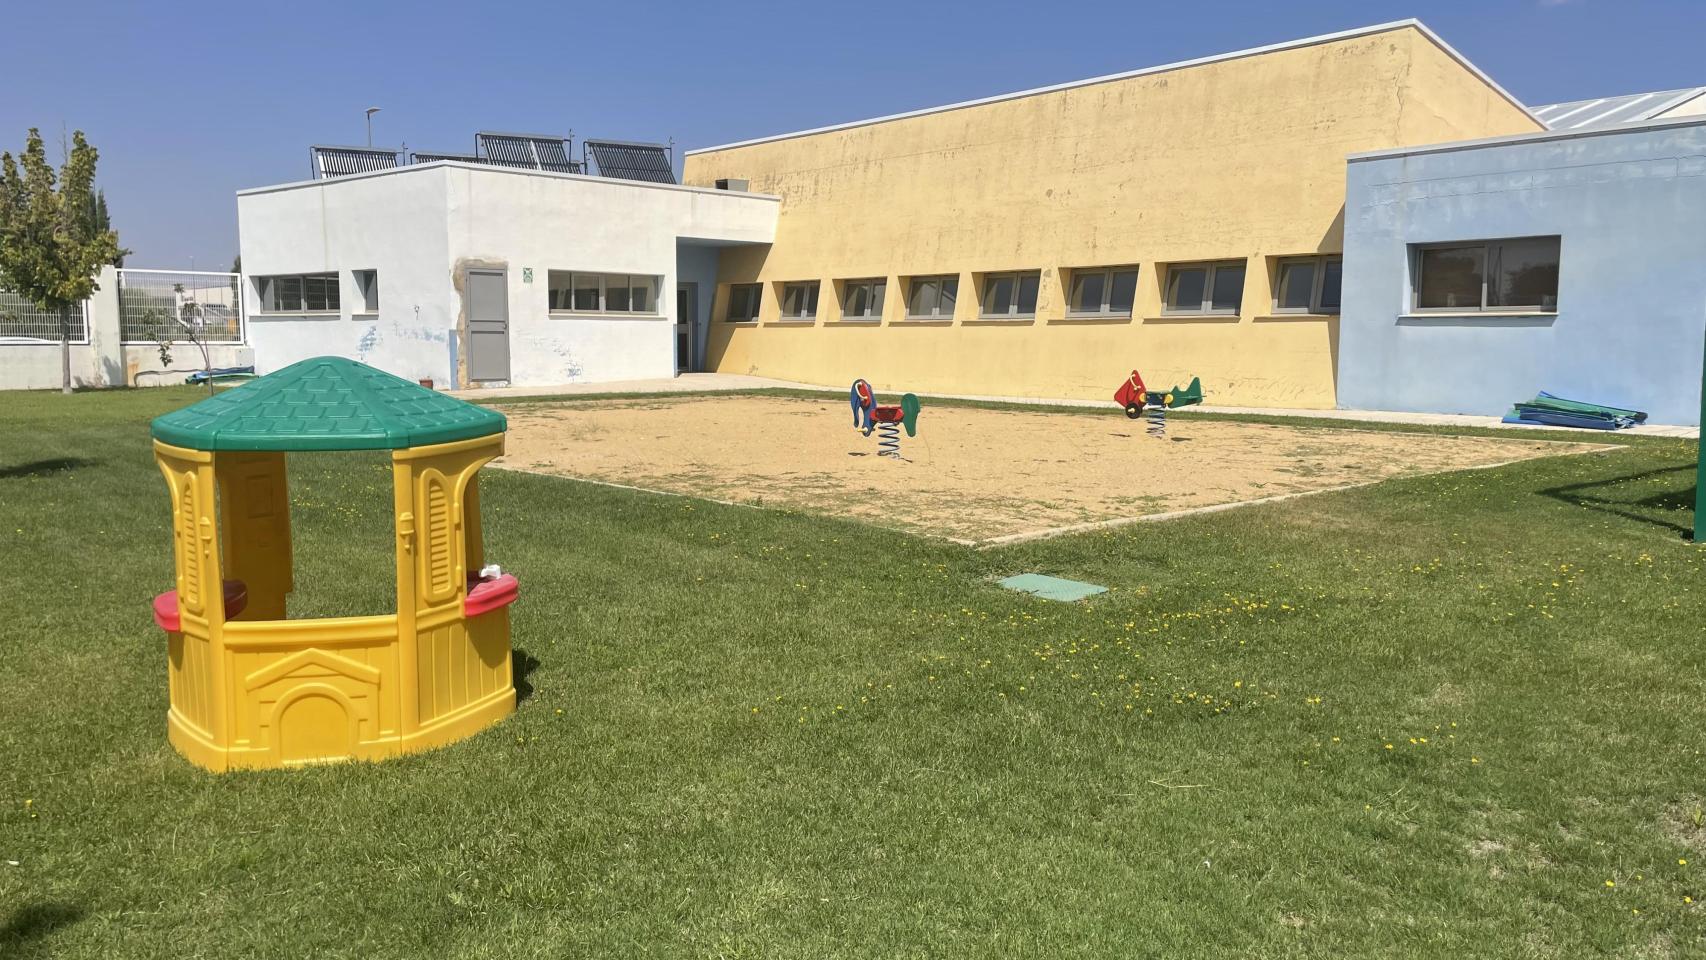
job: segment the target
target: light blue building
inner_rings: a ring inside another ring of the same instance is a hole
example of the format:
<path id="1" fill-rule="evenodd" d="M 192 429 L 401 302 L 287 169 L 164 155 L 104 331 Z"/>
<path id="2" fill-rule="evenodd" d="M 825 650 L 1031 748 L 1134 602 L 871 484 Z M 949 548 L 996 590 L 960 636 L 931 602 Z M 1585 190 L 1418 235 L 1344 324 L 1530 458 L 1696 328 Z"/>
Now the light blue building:
<path id="1" fill-rule="evenodd" d="M 1357 154 L 1348 161 L 1338 399 L 1344 409 L 1499 414 L 1542 389 L 1566 397 L 1646 410 L 1655 423 L 1699 424 L 1703 357 L 1706 346 L 1706 115 Z"/>

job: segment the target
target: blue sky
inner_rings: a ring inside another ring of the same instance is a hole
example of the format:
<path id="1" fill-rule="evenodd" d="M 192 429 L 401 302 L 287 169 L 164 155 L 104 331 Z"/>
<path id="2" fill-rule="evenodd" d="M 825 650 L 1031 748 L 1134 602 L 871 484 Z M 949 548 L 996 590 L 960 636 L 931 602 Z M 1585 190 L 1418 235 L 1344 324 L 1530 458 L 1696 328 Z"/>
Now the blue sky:
<path id="1" fill-rule="evenodd" d="M 1415 16 L 1530 105 L 1706 83 L 1698 39 L 1706 34 L 1706 4 L 1695 0 L 1434 0 L 1430 3 L 1365 0 L 1201 0 L 1159 3 L 1106 0 L 940 4 L 870 0 L 857 3 L 522 3 L 413 2 L 162 3 L 12 4 L 0 30 L 0 59 L 7 76 L 0 100 L 0 149 L 17 151 L 31 125 L 56 143 L 61 129 L 83 129 L 102 152 L 99 176 L 132 266 L 225 269 L 236 251 L 235 190 L 307 178 L 311 143 L 362 143 L 364 108 L 376 104 L 375 143 L 466 151 L 478 129 L 536 131 L 678 143 L 689 148 L 941 104 Z"/>

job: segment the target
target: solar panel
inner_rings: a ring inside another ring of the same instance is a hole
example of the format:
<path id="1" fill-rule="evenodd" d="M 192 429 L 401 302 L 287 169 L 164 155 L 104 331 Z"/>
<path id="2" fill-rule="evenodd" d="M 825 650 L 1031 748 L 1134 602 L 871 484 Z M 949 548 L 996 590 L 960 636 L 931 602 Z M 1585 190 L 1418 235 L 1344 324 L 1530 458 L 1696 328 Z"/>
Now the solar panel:
<path id="1" fill-rule="evenodd" d="M 595 140 L 585 140 L 583 145 L 596 164 L 598 174 L 603 177 L 672 184 L 676 183 L 671 155 L 667 147 L 656 144 Z"/>
<path id="2" fill-rule="evenodd" d="M 394 168 L 399 167 L 399 151 L 392 149 L 365 147 L 347 147 L 316 145 L 311 148 L 314 172 L 317 179 L 326 179 L 354 174 Z"/>
<path id="3" fill-rule="evenodd" d="M 416 151 L 411 154 L 411 164 L 422 164 L 440 161 L 456 161 L 472 163 L 482 162 L 478 155 L 470 153 Z"/>
<path id="4" fill-rule="evenodd" d="M 568 173 L 581 173 L 580 165 L 569 159 L 567 139 L 551 136 L 481 132 L 476 137 L 478 149 L 483 155 L 483 161 L 494 165 Z"/>

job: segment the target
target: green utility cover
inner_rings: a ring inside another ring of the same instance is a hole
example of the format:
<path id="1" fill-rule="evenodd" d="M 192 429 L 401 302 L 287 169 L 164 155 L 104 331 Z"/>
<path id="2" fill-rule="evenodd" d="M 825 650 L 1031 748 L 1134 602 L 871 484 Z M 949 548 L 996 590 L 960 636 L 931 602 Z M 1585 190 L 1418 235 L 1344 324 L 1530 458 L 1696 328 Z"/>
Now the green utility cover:
<path id="1" fill-rule="evenodd" d="M 173 446 L 208 451 L 315 451 L 407 448 L 459 441 L 504 432 L 507 423 L 503 415 L 416 384 L 345 357 L 320 357 L 304 360 L 153 420 L 152 437 Z"/>
<path id="2" fill-rule="evenodd" d="M 1000 586 L 1012 590 L 1029 593 L 1045 599 L 1059 601 L 1075 601 L 1106 592 L 1108 588 L 1088 583 L 1038 574 L 1022 574 L 1009 577 L 999 581 Z"/>

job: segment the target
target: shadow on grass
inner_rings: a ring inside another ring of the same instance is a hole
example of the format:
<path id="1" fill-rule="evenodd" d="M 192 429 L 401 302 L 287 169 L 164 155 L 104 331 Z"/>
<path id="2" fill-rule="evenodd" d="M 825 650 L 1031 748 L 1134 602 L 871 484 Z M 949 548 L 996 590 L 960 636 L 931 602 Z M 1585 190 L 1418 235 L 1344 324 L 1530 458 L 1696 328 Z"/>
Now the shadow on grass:
<path id="1" fill-rule="evenodd" d="M 1570 505 L 1584 507 L 1674 532 L 1684 537 L 1692 537 L 1692 527 L 1653 514 L 1658 511 L 1673 512 L 1691 509 L 1695 503 L 1696 487 L 1691 483 L 1687 488 L 1660 492 L 1637 499 L 1620 499 L 1604 495 L 1617 484 L 1647 480 L 1673 473 L 1694 473 L 1697 467 L 1689 464 L 1651 470 L 1626 476 L 1566 485 L 1537 491 L 1542 495 Z"/>
<path id="2" fill-rule="evenodd" d="M 512 676 L 518 705 L 532 695 L 534 688 L 528 678 L 540 664 L 541 661 L 524 650 L 516 647 L 512 654 Z"/>
<path id="3" fill-rule="evenodd" d="M 0 479 L 37 476 L 93 465 L 97 462 L 89 459 L 70 457 L 62 457 L 36 461 L 9 466 L 0 467 Z"/>
<path id="4" fill-rule="evenodd" d="M 82 908 L 62 903 L 43 902 L 24 905 L 15 909 L 0 928 L 0 948 L 9 947 L 25 951 L 15 955 L 22 956 L 32 955 L 29 946 L 78 921 L 85 915 Z M 15 956 L 8 951 L 5 956 Z"/>

